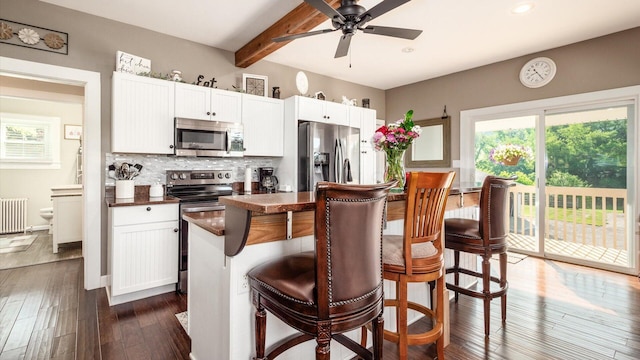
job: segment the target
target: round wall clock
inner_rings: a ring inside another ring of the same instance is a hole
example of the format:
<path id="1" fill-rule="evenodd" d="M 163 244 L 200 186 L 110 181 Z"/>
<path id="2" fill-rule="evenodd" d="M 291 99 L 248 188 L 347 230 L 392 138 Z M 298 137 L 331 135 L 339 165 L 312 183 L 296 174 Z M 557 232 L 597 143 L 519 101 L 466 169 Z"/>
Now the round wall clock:
<path id="1" fill-rule="evenodd" d="M 523 85 L 530 88 L 536 88 L 541 87 L 549 83 L 554 77 L 556 73 L 556 65 L 554 61 L 546 57 L 539 57 L 531 60 L 523 66 L 520 72 L 520 80 Z"/>

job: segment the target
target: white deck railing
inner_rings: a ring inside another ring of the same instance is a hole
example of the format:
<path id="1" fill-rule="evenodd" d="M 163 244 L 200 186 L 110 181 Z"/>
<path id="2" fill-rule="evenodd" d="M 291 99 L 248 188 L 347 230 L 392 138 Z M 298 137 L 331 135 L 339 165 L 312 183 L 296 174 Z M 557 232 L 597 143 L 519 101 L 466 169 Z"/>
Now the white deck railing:
<path id="1" fill-rule="evenodd" d="M 627 206 L 626 189 L 559 187 L 546 187 L 546 207 L 545 238 L 563 241 L 578 244 L 596 246 L 618 250 L 628 250 L 627 231 L 627 218 L 624 213 Z M 510 225 L 510 232 L 520 235 L 536 236 L 535 221 L 536 214 L 535 199 L 535 187 L 531 186 L 517 185 L 511 188 L 511 203 L 510 213 L 512 221 Z"/>

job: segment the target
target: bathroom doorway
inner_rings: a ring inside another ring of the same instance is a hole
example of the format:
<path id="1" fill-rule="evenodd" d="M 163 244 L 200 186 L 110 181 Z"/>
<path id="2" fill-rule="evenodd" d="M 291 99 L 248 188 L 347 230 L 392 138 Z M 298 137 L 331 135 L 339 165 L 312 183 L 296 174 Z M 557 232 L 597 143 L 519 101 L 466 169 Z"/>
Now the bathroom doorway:
<path id="1" fill-rule="evenodd" d="M 84 88 L 79 86 L 47 82 L 41 80 L 7 76 L 0 76 L 0 119 L 2 141 L 0 171 L 2 217 L 0 224 L 0 269 L 12 268 L 81 257 L 82 253 L 82 156 L 82 144 L 81 133 L 83 118 Z M 58 226 L 55 235 L 52 227 L 53 219 L 54 194 L 58 205 L 60 199 L 51 189 L 74 189 L 73 198 L 67 197 L 63 200 L 73 199 L 76 208 L 73 225 Z M 53 237 L 57 240 L 65 238 L 72 240 L 60 246 L 54 246 Z M 75 232 L 73 237 L 64 236 L 71 229 Z"/>
<path id="2" fill-rule="evenodd" d="M 82 247 L 84 271 L 84 289 L 89 290 L 105 286 L 101 275 L 102 269 L 102 204 L 103 198 L 102 193 L 101 148 L 101 109 L 101 84 L 100 73 L 96 72 L 40 63 L 12 58 L 0 57 L 0 75 L 37 79 L 46 82 L 68 84 L 84 87 L 83 118 L 82 136 L 83 140 L 83 198 L 82 202 L 83 208 Z"/>

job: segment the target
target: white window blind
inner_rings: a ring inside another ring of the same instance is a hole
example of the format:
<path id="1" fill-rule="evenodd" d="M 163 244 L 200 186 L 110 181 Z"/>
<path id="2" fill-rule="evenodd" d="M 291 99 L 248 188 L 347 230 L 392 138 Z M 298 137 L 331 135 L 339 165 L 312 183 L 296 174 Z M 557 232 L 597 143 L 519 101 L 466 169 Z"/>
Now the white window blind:
<path id="1" fill-rule="evenodd" d="M 0 138 L 2 142 L 0 149 L 0 168 L 7 169 L 60 169 L 60 118 L 21 114 L 0 113 Z"/>

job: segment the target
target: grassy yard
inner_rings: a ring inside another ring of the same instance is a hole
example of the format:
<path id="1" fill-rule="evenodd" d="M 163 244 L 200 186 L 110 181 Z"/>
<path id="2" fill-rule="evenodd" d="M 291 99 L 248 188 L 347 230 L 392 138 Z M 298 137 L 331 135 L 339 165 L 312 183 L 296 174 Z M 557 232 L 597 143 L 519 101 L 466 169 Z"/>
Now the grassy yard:
<path id="1" fill-rule="evenodd" d="M 606 217 L 606 213 L 613 213 L 613 210 L 606 210 L 606 212 L 601 209 L 592 210 L 590 209 L 573 209 L 551 208 L 547 208 L 547 218 L 552 221 L 560 221 L 573 223 L 574 222 L 581 224 L 592 225 L 601 226 L 605 225 Z M 522 210 L 524 217 L 535 217 L 535 207 L 528 205 L 523 205 Z M 624 213 L 621 211 L 614 211 L 618 213 Z"/>

